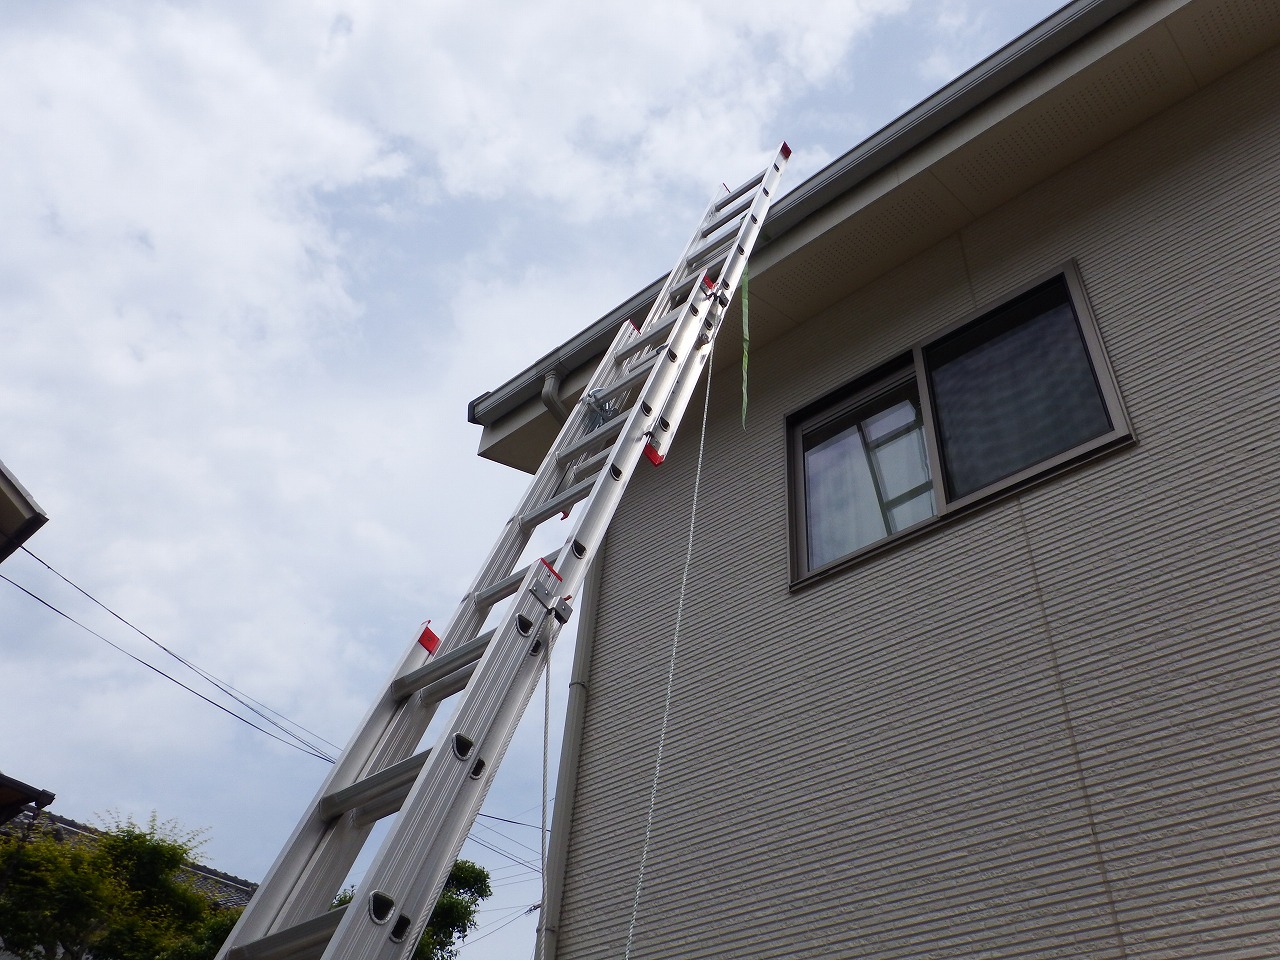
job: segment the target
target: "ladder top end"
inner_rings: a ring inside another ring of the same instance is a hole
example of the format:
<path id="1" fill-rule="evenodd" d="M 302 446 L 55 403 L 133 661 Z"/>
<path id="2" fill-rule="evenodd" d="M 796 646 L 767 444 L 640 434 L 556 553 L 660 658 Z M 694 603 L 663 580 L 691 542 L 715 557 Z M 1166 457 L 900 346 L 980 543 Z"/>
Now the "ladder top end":
<path id="1" fill-rule="evenodd" d="M 792 151 L 787 142 L 783 141 L 780 148 L 781 155 L 784 159 L 788 159 L 791 155 Z"/>

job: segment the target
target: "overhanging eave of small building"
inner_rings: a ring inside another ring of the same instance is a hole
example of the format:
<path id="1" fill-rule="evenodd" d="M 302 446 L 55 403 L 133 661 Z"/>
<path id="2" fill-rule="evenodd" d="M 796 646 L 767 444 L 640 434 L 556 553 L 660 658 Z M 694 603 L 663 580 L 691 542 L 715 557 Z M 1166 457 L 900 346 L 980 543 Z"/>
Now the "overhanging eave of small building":
<path id="1" fill-rule="evenodd" d="M 48 520 L 46 515 L 8 469 L 0 461 L 0 561 L 14 552 Z"/>
<path id="2" fill-rule="evenodd" d="M 751 261 L 752 346 L 763 344 L 1049 176 L 1191 94 L 1275 43 L 1280 35 L 1280 13 L 1269 0 L 1076 0 L 881 130 L 775 202 Z M 483 427 L 479 454 L 526 471 L 535 470 L 559 426 L 540 401 L 543 383 L 553 373 L 566 403 L 576 398 L 622 321 L 645 312 L 661 285 L 657 280 L 566 343 L 468 406 L 469 420 Z"/>

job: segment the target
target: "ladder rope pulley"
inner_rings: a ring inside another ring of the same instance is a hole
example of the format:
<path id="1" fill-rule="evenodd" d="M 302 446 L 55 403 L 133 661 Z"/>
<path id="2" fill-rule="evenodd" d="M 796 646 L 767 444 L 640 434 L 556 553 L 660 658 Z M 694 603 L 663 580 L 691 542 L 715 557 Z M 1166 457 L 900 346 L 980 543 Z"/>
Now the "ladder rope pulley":
<path id="1" fill-rule="evenodd" d="M 425 623 L 312 801 L 220 952 L 217 960 L 401 960 L 417 942 L 564 623 L 641 456 L 658 465 L 664 461 L 760 230 L 791 152 L 784 142 L 768 168 L 710 204 L 643 321 L 624 321 L 442 634 Z M 395 817 L 352 900 L 372 907 L 374 893 L 391 901 L 379 923 L 370 909 L 329 909 L 378 819 Z M 517 567 L 538 525 L 573 508 L 577 515 L 561 548 L 536 562 Z M 430 750 L 419 744 L 443 700 L 460 693 L 459 701 Z M 484 631 L 492 607 L 510 599 L 494 628 Z"/>

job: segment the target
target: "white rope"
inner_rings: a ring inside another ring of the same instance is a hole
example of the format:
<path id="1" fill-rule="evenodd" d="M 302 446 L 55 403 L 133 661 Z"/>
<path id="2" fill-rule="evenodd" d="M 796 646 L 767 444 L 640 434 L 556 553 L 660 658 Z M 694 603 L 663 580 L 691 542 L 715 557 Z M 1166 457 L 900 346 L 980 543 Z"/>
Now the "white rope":
<path id="1" fill-rule="evenodd" d="M 685 602 L 687 581 L 693 550 L 693 540 L 705 447 L 711 388 L 711 369 L 713 358 L 713 347 L 708 349 L 706 390 L 685 557 L 681 578 L 675 624 L 669 657 L 664 704 L 648 806 L 644 836 L 623 960 L 630 960 L 649 852 L 669 719 L 673 697 L 673 687 L 678 646 Z"/>

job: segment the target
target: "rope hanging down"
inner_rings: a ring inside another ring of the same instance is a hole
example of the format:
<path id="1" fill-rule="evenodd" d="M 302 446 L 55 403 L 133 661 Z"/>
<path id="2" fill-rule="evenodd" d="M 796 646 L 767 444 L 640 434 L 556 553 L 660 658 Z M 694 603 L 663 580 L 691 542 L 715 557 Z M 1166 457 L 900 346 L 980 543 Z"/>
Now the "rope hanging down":
<path id="1" fill-rule="evenodd" d="M 623 960 L 630 960 L 648 857 L 669 719 L 673 697 L 673 688 L 677 653 L 685 603 L 687 582 L 692 557 L 694 533 L 708 422 L 714 345 L 711 345 L 707 361 L 707 377 L 702 424 L 696 466 L 685 558 L 681 577 L 675 623 L 669 657 L 664 704 L 647 812 L 644 836 Z"/>

